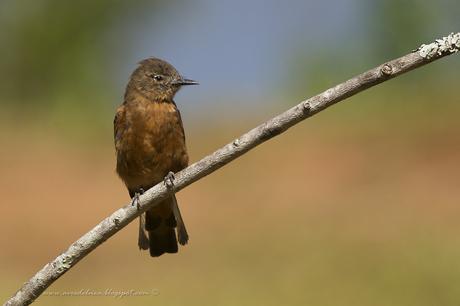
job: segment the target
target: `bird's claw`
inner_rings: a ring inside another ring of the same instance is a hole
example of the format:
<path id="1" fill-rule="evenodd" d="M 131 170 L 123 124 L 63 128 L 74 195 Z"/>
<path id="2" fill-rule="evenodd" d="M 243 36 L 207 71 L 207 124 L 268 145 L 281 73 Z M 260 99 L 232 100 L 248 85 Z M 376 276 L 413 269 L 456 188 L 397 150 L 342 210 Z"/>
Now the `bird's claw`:
<path id="1" fill-rule="evenodd" d="M 143 188 L 141 188 L 137 191 L 139 192 L 135 192 L 134 197 L 132 199 L 131 204 L 132 206 L 136 206 L 139 211 L 140 207 L 140 203 L 139 199 L 140 195 L 141 195 L 145 192 Z"/>
<path id="2" fill-rule="evenodd" d="M 165 177 L 164 179 L 164 183 L 168 189 L 173 189 L 174 187 L 175 174 L 174 173 L 170 171 Z"/>

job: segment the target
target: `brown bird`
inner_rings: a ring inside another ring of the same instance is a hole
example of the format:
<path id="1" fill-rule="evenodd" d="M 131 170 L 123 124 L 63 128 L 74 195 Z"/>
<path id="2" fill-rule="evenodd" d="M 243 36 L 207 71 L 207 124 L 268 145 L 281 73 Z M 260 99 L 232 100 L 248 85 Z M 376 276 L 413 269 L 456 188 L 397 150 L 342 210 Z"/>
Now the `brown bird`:
<path id="1" fill-rule="evenodd" d="M 132 74 L 126 89 L 123 103 L 117 110 L 114 121 L 114 134 L 117 159 L 116 171 L 125 184 L 134 203 L 139 194 L 162 181 L 172 172 L 180 171 L 188 165 L 188 158 L 185 141 L 185 136 L 180 113 L 173 99 L 177 91 L 184 85 L 197 85 L 196 81 L 183 78 L 171 64 L 156 58 L 149 58 L 142 61 Z M 150 256 L 156 257 L 166 253 L 177 253 L 178 249 L 177 241 L 184 246 L 188 241 L 188 235 L 174 195 L 149 210 L 140 217 L 138 246 L 142 250 L 150 249 Z M 175 230 L 177 226 L 177 239 Z"/>

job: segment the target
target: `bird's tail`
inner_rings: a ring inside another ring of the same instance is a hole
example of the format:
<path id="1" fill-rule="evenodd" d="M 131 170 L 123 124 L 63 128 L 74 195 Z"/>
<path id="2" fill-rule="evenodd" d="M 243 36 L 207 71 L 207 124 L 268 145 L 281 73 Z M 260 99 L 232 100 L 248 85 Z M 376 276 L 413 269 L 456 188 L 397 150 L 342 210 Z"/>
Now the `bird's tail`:
<path id="1" fill-rule="evenodd" d="M 149 249 L 151 257 L 157 257 L 165 253 L 178 253 L 178 245 L 177 243 L 175 229 L 170 227 L 165 226 L 161 226 L 156 229 L 148 232 L 149 242 Z"/>
<path id="2" fill-rule="evenodd" d="M 149 247 L 150 255 L 153 257 L 157 257 L 165 253 L 178 253 L 178 248 L 175 230 L 176 224 L 173 213 L 170 209 L 168 214 L 158 214 L 158 211 L 154 211 L 156 207 L 146 212 L 146 221 L 145 228 L 148 233 Z M 157 206 L 169 205 L 169 203 L 165 204 L 164 205 L 164 201 Z"/>
<path id="3" fill-rule="evenodd" d="M 145 250 L 150 249 L 151 256 L 156 257 L 161 255 L 165 253 L 174 253 L 178 252 L 177 247 L 176 235 L 173 228 L 165 226 L 160 226 L 152 230 L 146 231 L 145 226 L 145 213 L 140 218 L 139 230 L 139 234 L 138 245 L 140 249 Z"/>
<path id="4" fill-rule="evenodd" d="M 139 231 L 139 247 L 142 249 L 149 249 L 151 257 L 157 257 L 165 253 L 178 253 L 178 247 L 175 228 L 178 227 L 179 242 L 184 245 L 188 239 L 188 236 L 176 202 L 175 196 L 160 203 L 145 213 L 145 226 L 144 226 L 142 216 Z M 146 231 L 148 235 L 147 239 Z"/>

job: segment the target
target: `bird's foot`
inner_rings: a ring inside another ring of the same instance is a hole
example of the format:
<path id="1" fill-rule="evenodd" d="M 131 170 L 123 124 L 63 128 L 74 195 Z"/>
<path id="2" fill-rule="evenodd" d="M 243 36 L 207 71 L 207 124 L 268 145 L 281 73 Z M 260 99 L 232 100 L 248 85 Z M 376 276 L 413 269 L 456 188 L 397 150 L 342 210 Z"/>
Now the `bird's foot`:
<path id="1" fill-rule="evenodd" d="M 132 197 L 131 205 L 133 206 L 137 206 L 138 211 L 140 208 L 140 204 L 139 199 L 140 195 L 141 195 L 145 192 L 143 188 L 140 188 L 137 193 L 136 191 L 133 198 Z"/>
<path id="2" fill-rule="evenodd" d="M 174 185 L 175 175 L 174 173 L 170 171 L 165 177 L 164 179 L 164 183 L 166 187 L 170 190 L 172 190 L 174 189 Z"/>

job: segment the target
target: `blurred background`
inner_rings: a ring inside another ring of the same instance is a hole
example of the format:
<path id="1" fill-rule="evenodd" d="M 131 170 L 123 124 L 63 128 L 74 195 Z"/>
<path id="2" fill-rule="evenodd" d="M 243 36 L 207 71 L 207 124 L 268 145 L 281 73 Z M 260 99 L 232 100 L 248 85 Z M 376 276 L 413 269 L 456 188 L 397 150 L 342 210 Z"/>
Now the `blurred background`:
<path id="1" fill-rule="evenodd" d="M 431 1 L 418 0 L 252 1 L 157 1 L 86 0 L 73 2 L 53 0 L 18 1 L 0 0 L 0 192 L 2 196 L 0 231 L 0 297 L 5 300 L 46 263 L 117 208 L 129 202 L 127 192 L 115 173 L 112 122 L 116 106 L 121 103 L 126 83 L 137 62 L 152 55 L 170 61 L 184 76 L 200 81 L 200 86 L 184 89 L 175 97 L 184 121 L 191 161 L 195 161 L 270 117 L 335 84 L 382 63 L 410 52 L 421 44 L 460 30 L 460 2 L 455 0 Z M 269 305 L 313 303 L 319 305 L 458 305 L 460 278 L 460 190 L 458 186 L 460 167 L 460 98 L 458 94 L 460 59 L 456 54 L 367 91 L 315 116 L 177 194 L 192 239 L 178 254 L 154 259 L 137 249 L 137 222 L 133 223 L 97 249 L 55 283 L 36 301 L 37 305 L 97 304 L 102 305 L 139 305 L 155 303 L 163 305 Z M 139 294 L 130 297 L 94 296 L 98 292 L 131 292 Z M 84 292 L 75 296 L 62 296 L 67 292 Z"/>

